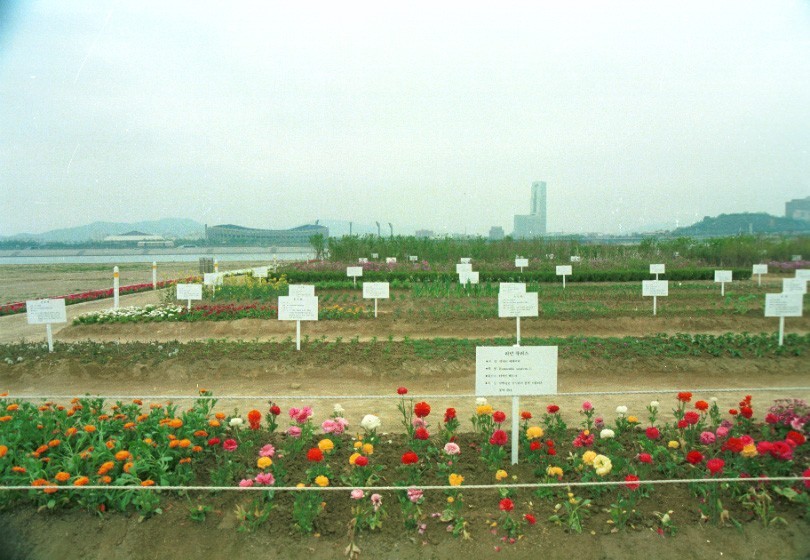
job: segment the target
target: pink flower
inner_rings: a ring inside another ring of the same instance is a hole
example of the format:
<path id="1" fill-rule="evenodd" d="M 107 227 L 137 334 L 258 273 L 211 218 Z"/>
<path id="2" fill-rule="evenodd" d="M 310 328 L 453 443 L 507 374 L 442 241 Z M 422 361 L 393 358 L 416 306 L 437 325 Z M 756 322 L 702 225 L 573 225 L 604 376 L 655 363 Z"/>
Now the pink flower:
<path id="1" fill-rule="evenodd" d="M 244 488 L 248 487 L 252 487 L 254 484 L 254 480 L 250 479 L 243 479 L 239 481 L 239 486 Z"/>
<path id="2" fill-rule="evenodd" d="M 236 450 L 238 447 L 238 443 L 233 439 L 226 439 L 223 443 L 223 449 L 226 451 L 232 452 Z"/>
<path id="3" fill-rule="evenodd" d="M 415 430 L 414 434 L 414 438 L 417 439 L 422 440 L 426 440 L 429 438 L 429 434 L 427 430 L 423 427 L 420 427 Z"/>
<path id="4" fill-rule="evenodd" d="M 259 456 L 264 457 L 273 457 L 275 453 L 275 448 L 270 444 L 265 444 L 259 451 Z"/>
<path id="5" fill-rule="evenodd" d="M 361 489 L 355 489 L 351 491 L 351 499 L 356 500 L 362 499 L 364 496 L 364 491 Z"/>
<path id="6" fill-rule="evenodd" d="M 295 407 L 290 408 L 289 413 L 290 418 L 300 424 L 304 423 L 312 416 L 313 412 L 310 406 L 306 406 L 300 409 Z"/>
<path id="7" fill-rule="evenodd" d="M 460 453 L 460 449 L 459 445 L 453 442 L 448 442 L 444 447 L 444 452 L 449 455 L 457 455 Z"/>
<path id="8" fill-rule="evenodd" d="M 408 488 L 407 493 L 408 498 L 412 503 L 416 503 L 423 498 L 423 492 L 421 489 L 413 488 Z"/>
<path id="9" fill-rule="evenodd" d="M 715 434 L 711 432 L 705 431 L 700 434 L 700 440 L 701 444 L 706 445 L 712 445 L 715 441 Z"/>
<path id="10" fill-rule="evenodd" d="M 593 406 L 591 402 L 589 401 L 584 401 L 582 405 L 582 410 L 585 411 L 589 411 L 593 409 Z"/>
<path id="11" fill-rule="evenodd" d="M 380 494 L 376 493 L 371 495 L 371 501 L 375 512 L 378 511 L 382 504 L 382 497 Z"/>
<path id="12" fill-rule="evenodd" d="M 728 434 L 729 430 L 728 428 L 723 426 L 719 426 L 716 431 L 716 436 L 719 438 L 725 438 Z"/>
<path id="13" fill-rule="evenodd" d="M 290 426 L 287 430 L 287 435 L 294 438 L 299 438 L 301 435 L 301 428 L 297 426 Z"/>
<path id="14" fill-rule="evenodd" d="M 427 422 L 423 418 L 419 417 L 414 417 L 411 423 L 414 428 L 424 428 L 427 426 Z"/>
<path id="15" fill-rule="evenodd" d="M 255 482 L 260 485 L 269 486 L 274 484 L 275 479 L 272 473 L 258 473 L 255 478 Z"/>

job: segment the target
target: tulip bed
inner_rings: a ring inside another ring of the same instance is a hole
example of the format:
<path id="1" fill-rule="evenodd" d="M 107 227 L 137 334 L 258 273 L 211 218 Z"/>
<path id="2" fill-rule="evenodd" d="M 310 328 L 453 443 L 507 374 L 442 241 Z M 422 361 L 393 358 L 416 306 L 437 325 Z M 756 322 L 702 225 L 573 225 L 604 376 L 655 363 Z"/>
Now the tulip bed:
<path id="1" fill-rule="evenodd" d="M 281 523 L 308 534 L 349 523 L 350 547 L 360 533 L 377 531 L 386 523 L 416 535 L 439 531 L 465 537 L 473 527 L 489 527 L 505 542 L 514 542 L 540 524 L 559 525 L 571 533 L 608 525 L 614 532 L 646 527 L 666 536 L 676 534 L 678 522 L 693 519 L 716 525 L 756 522 L 767 526 L 791 522 L 810 513 L 810 447 L 805 440 L 810 408 L 801 400 L 781 400 L 766 405 L 744 395 L 727 409 L 718 399 L 699 400 L 682 391 L 667 404 L 652 402 L 641 412 L 622 406 L 603 414 L 590 401 L 582 402 L 577 425 L 567 425 L 558 406 L 550 402 L 544 410 L 520 413 L 520 463 L 509 462 L 510 418 L 484 400 L 435 412 L 428 401 L 411 399 L 406 388 L 400 386 L 395 402 L 402 420 L 397 426 L 384 426 L 376 416 L 367 415 L 355 424 L 339 405 L 318 421 L 308 406 L 284 410 L 272 402 L 266 411 L 251 410 L 242 415 L 217 410 L 217 402 L 205 389 L 188 409 L 169 403 L 117 402 L 112 405 L 95 398 L 79 398 L 63 405 L 53 402 L 32 403 L 3 396 L 0 400 L 0 477 L 4 486 L 32 486 L 27 490 L 0 491 L 0 509 L 10 509 L 29 504 L 48 510 L 79 507 L 93 512 L 134 511 L 144 518 L 160 513 L 166 492 L 159 492 L 161 486 L 229 487 L 240 490 L 236 513 L 239 530 L 256 530 Z M 211 495 L 197 495 L 197 505 L 188 511 L 191 520 L 205 520 Z M 653 481 L 690 479 L 675 492 Z M 460 434 L 461 420 L 469 420 L 472 430 Z M 788 481 L 768 481 L 768 477 L 799 477 Z"/>

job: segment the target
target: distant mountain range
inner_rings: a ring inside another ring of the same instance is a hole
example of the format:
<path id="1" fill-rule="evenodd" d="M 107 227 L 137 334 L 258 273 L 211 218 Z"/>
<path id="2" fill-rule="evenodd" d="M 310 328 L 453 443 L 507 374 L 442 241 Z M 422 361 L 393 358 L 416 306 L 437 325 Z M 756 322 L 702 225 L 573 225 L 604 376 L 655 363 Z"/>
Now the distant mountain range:
<path id="1" fill-rule="evenodd" d="M 91 241 L 100 241 L 110 235 L 119 235 L 133 230 L 149 234 L 159 235 L 169 238 L 203 238 L 205 229 L 204 225 L 191 219 L 171 218 L 157 220 L 137 222 L 95 222 L 88 225 L 54 230 L 38 234 L 24 233 L 2 237 L 4 241 L 27 240 L 45 243 L 51 242 L 64 243 L 79 243 Z"/>
<path id="2" fill-rule="evenodd" d="M 678 228 L 670 232 L 671 236 L 682 237 L 705 236 L 722 236 L 746 234 L 793 233 L 810 233 L 810 222 L 784 217 L 775 216 L 765 213 L 740 213 L 736 214 L 722 214 L 716 217 L 707 217 L 691 226 Z"/>

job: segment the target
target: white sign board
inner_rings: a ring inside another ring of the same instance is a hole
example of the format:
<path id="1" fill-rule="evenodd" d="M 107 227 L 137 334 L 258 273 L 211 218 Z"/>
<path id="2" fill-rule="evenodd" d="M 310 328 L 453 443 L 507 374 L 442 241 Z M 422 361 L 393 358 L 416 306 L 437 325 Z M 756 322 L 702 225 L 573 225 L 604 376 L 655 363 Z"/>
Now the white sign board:
<path id="1" fill-rule="evenodd" d="M 460 258 L 460 263 L 465 264 L 470 264 L 471 262 L 471 258 Z"/>
<path id="2" fill-rule="evenodd" d="M 714 276 L 714 282 L 719 283 L 732 282 L 732 271 L 728 270 L 716 270 Z"/>
<path id="3" fill-rule="evenodd" d="M 526 294 L 526 283 L 499 283 L 499 295 Z"/>
<path id="4" fill-rule="evenodd" d="M 515 267 L 518 268 L 524 268 L 529 266 L 529 259 L 525 258 L 516 258 L 515 261 Z"/>
<path id="5" fill-rule="evenodd" d="M 358 258 L 358 262 L 362 264 L 364 263 L 368 263 L 368 258 Z"/>
<path id="6" fill-rule="evenodd" d="M 655 296 L 659 297 L 664 296 L 668 296 L 668 281 L 664 280 L 644 280 L 642 283 L 642 297 L 651 297 Z"/>
<path id="7" fill-rule="evenodd" d="M 766 294 L 765 309 L 765 317 L 801 317 L 803 313 L 803 298 L 802 294 L 783 293 L 778 294 Z"/>
<path id="8" fill-rule="evenodd" d="M 459 273 L 459 283 L 464 285 L 469 284 L 479 284 L 479 271 L 471 271 L 469 272 L 463 272 Z"/>
<path id="9" fill-rule="evenodd" d="M 783 288 L 782 293 L 797 294 L 803 295 L 807 293 L 807 281 L 803 279 L 799 278 L 784 278 L 783 281 Z"/>
<path id="10" fill-rule="evenodd" d="M 202 285 L 198 284 L 176 284 L 177 298 L 179 300 L 202 300 Z"/>
<path id="11" fill-rule="evenodd" d="M 363 282 L 363 299 L 389 299 L 389 282 Z"/>
<path id="12" fill-rule="evenodd" d="M 456 264 L 456 273 L 459 274 L 466 272 L 472 272 L 472 265 L 469 263 L 465 263 L 461 264 Z"/>
<path id="13" fill-rule="evenodd" d="M 412 256 L 409 256 L 409 261 L 412 262 L 417 262 L 418 260 L 418 256 L 414 255 L 410 255 Z"/>
<path id="14" fill-rule="evenodd" d="M 67 322 L 65 304 L 65 299 L 43 299 L 39 300 L 26 300 L 26 311 L 28 324 L 39 324 L 62 323 Z"/>
<path id="15" fill-rule="evenodd" d="M 753 264 L 752 274 L 768 274 L 768 265 L 766 264 Z"/>
<path id="16" fill-rule="evenodd" d="M 379 258 L 379 254 L 377 253 L 372 253 L 371 256 L 374 260 L 375 259 Z"/>
<path id="17" fill-rule="evenodd" d="M 252 270 L 254 277 L 258 277 L 265 278 L 269 275 L 268 274 L 269 267 L 257 267 L 252 269 Z"/>
<path id="18" fill-rule="evenodd" d="M 561 266 L 556 266 L 556 275 L 561 276 L 572 275 L 572 266 L 568 265 L 559 265 Z"/>
<path id="19" fill-rule="evenodd" d="M 570 258 L 570 262 L 573 263 L 577 263 L 581 262 L 581 257 L 579 256 L 571 256 Z"/>
<path id="20" fill-rule="evenodd" d="M 397 262 L 397 261 L 396 257 L 387 257 L 386 259 L 386 263 L 389 264 L 396 264 Z"/>
<path id="21" fill-rule="evenodd" d="M 288 290 L 288 296 L 293 297 L 315 297 L 315 289 L 314 285 L 289 285 Z"/>
<path id="22" fill-rule="evenodd" d="M 290 321 L 318 321 L 318 297 L 314 296 L 299 297 L 291 296 L 279 296 L 278 301 L 278 316 L 279 320 Z"/>
<path id="23" fill-rule="evenodd" d="M 216 273 L 204 273 L 203 280 L 203 284 L 207 286 L 215 286 L 223 284 L 223 274 L 214 272 Z"/>
<path id="24" fill-rule="evenodd" d="M 652 274 L 665 274 L 665 264 L 650 264 L 649 267 L 649 273 Z"/>
<path id="25" fill-rule="evenodd" d="M 797 269 L 795 272 L 795 278 L 801 278 L 806 280 L 810 280 L 810 269 Z"/>
<path id="26" fill-rule="evenodd" d="M 558 349 L 555 345 L 545 347 L 476 347 L 476 396 L 512 396 L 553 395 L 557 393 L 557 369 Z"/>
<path id="27" fill-rule="evenodd" d="M 537 292 L 527 292 L 525 293 L 515 293 L 509 294 L 499 293 L 498 300 L 498 316 L 502 318 L 507 317 L 536 317 L 539 315 L 538 308 L 538 296 Z"/>
<path id="28" fill-rule="evenodd" d="M 347 267 L 347 277 L 362 277 L 363 273 L 363 268 L 361 267 Z"/>

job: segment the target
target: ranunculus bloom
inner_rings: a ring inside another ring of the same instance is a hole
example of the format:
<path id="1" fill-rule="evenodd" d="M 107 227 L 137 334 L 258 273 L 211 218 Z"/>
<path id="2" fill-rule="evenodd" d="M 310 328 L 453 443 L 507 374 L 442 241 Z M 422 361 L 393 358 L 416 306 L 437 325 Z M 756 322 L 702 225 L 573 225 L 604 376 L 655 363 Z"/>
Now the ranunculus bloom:
<path id="1" fill-rule="evenodd" d="M 524 515 L 524 519 L 527 523 L 529 525 L 535 525 L 537 521 L 535 516 L 532 514 L 528 514 L 528 513 Z"/>
<path id="2" fill-rule="evenodd" d="M 612 429 L 604 428 L 600 433 L 600 438 L 603 439 L 611 439 L 615 437 L 615 433 Z"/>
<path id="3" fill-rule="evenodd" d="M 451 473 L 448 478 L 448 481 L 451 486 L 459 486 L 463 483 L 464 479 L 464 477 L 460 475 L 455 473 Z"/>
<path id="4" fill-rule="evenodd" d="M 451 408 L 447 408 L 445 414 L 444 418 L 444 422 L 447 423 L 451 420 L 456 418 L 456 412 L 455 408 L 449 407 Z"/>
<path id="5" fill-rule="evenodd" d="M 526 435 L 527 439 L 532 440 L 538 439 L 543 437 L 544 433 L 543 429 L 539 426 L 529 426 L 526 430 Z"/>
<path id="6" fill-rule="evenodd" d="M 616 407 L 616 413 L 622 416 L 626 415 L 626 414 L 628 410 L 627 406 L 621 405 Z"/>
<path id="7" fill-rule="evenodd" d="M 512 500 L 508 498 L 504 498 L 500 501 L 499 506 L 500 511 L 508 512 L 512 511 L 514 508 L 514 504 Z"/>
<path id="8" fill-rule="evenodd" d="M 495 411 L 493 414 L 493 420 L 497 423 L 501 423 L 505 421 L 506 419 L 506 414 L 502 411 Z"/>
<path id="9" fill-rule="evenodd" d="M 453 442 L 448 442 L 443 448 L 445 453 L 449 455 L 457 455 L 460 453 L 460 449 L 459 445 Z"/>
<path id="10" fill-rule="evenodd" d="M 778 423 L 778 417 L 774 414 L 772 413 L 768 413 L 765 417 L 765 422 L 769 424 L 774 424 Z"/>
<path id="11" fill-rule="evenodd" d="M 728 427 L 723 426 L 719 426 L 716 430 L 716 436 L 719 438 L 723 438 L 727 436 L 729 431 Z"/>
<path id="12" fill-rule="evenodd" d="M 677 396 L 677 399 L 681 402 L 685 403 L 690 402 L 692 397 L 692 393 L 690 392 L 679 392 Z"/>
<path id="13" fill-rule="evenodd" d="M 793 457 L 793 450 L 788 444 L 783 441 L 777 441 L 773 443 L 772 447 L 769 451 L 772 457 L 785 461 L 790 461 Z"/>
<path id="14" fill-rule="evenodd" d="M 240 480 L 239 485 L 241 487 L 251 487 L 255 484 L 253 479 L 244 479 Z"/>
<path id="15" fill-rule="evenodd" d="M 679 429 L 683 429 L 687 428 L 689 424 L 688 423 L 685 419 L 682 419 L 677 422 L 677 426 Z"/>
<path id="16" fill-rule="evenodd" d="M 327 453 L 334 449 L 334 442 L 328 438 L 324 438 L 318 442 L 317 446 L 322 452 Z"/>
<path id="17" fill-rule="evenodd" d="M 530 450 L 535 451 L 536 451 L 543 448 L 541 441 L 534 440 L 530 442 Z"/>
<path id="18" fill-rule="evenodd" d="M 489 441 L 490 445 L 497 445 L 501 446 L 506 444 L 508 441 L 508 436 L 505 431 L 501 430 L 495 430 L 492 435 Z"/>
<path id="19" fill-rule="evenodd" d="M 272 473 L 258 473 L 255 478 L 255 482 L 260 485 L 267 486 L 273 485 L 275 483 L 275 479 Z"/>
<path id="20" fill-rule="evenodd" d="M 803 483 L 804 483 L 805 488 L 810 488 L 810 468 L 808 468 L 801 474 L 804 479 Z"/>
<path id="21" fill-rule="evenodd" d="M 357 457 L 356 458 L 354 464 L 357 466 L 362 467 L 367 466 L 369 461 L 367 457 L 361 455 Z"/>
<path id="22" fill-rule="evenodd" d="M 632 474 L 628 474 L 625 478 L 626 486 L 631 490 L 637 490 L 640 486 L 638 482 L 640 477 Z"/>
<path id="23" fill-rule="evenodd" d="M 699 414 L 693 411 L 687 411 L 684 415 L 684 420 L 690 425 L 694 425 L 698 422 L 700 418 Z"/>
<path id="24" fill-rule="evenodd" d="M 728 450 L 734 453 L 740 453 L 742 450 L 744 445 L 741 439 L 732 437 L 730 438 L 724 443 L 723 448 L 724 450 Z"/>
<path id="25" fill-rule="evenodd" d="M 747 419 L 749 419 L 753 416 L 753 412 L 752 408 L 748 407 L 741 407 L 740 412 L 743 417 Z"/>
<path id="26" fill-rule="evenodd" d="M 382 504 L 382 497 L 380 494 L 376 493 L 372 494 L 371 498 L 370 498 L 375 512 L 379 509 Z"/>
<path id="27" fill-rule="evenodd" d="M 309 449 L 307 453 L 307 460 L 311 462 L 320 462 L 324 459 L 323 452 L 317 447 Z"/>
<path id="28" fill-rule="evenodd" d="M 650 464 L 653 462 L 652 457 L 649 453 L 639 453 L 638 456 L 638 460 L 643 463 Z"/>
<path id="29" fill-rule="evenodd" d="M 301 435 L 302 431 L 300 427 L 298 426 L 290 426 L 287 430 L 286 432 L 288 436 L 295 438 L 299 438 Z"/>
<path id="30" fill-rule="evenodd" d="M 496 471 L 495 475 L 496 481 L 500 481 L 508 477 L 508 473 L 504 470 L 500 469 Z"/>
<path id="31" fill-rule="evenodd" d="M 322 475 L 318 475 L 314 480 L 314 482 L 317 486 L 324 487 L 325 487 L 329 485 L 329 480 L 326 476 Z"/>
<path id="32" fill-rule="evenodd" d="M 368 414 L 363 417 L 360 424 L 362 428 L 368 431 L 373 431 L 380 427 L 381 423 L 380 418 L 374 415 Z"/>
<path id="33" fill-rule="evenodd" d="M 269 409 L 269 413 L 275 416 L 278 416 L 281 412 L 281 411 L 280 407 L 276 405 L 272 405 Z"/>
<path id="34" fill-rule="evenodd" d="M 259 457 L 257 461 L 257 467 L 261 469 L 264 469 L 272 465 L 272 459 L 269 457 Z"/>
<path id="35" fill-rule="evenodd" d="M 585 411 L 589 411 L 593 409 L 593 406 L 591 402 L 589 401 L 584 401 L 582 405 L 582 410 Z"/>
<path id="36" fill-rule="evenodd" d="M 801 445 L 806 442 L 806 438 L 801 432 L 790 430 L 786 436 L 786 440 L 789 440 L 793 442 L 797 445 Z"/>
<path id="37" fill-rule="evenodd" d="M 419 459 L 416 453 L 412 451 L 408 451 L 402 455 L 401 460 L 402 464 L 412 464 L 417 463 Z"/>
<path id="38" fill-rule="evenodd" d="M 224 451 L 228 451 L 230 452 L 235 451 L 238 447 L 238 443 L 233 439 L 227 439 L 222 443 Z"/>
<path id="39" fill-rule="evenodd" d="M 260 427 L 262 417 L 261 413 L 257 410 L 250 410 L 247 416 L 251 430 L 258 430 Z"/>
<path id="40" fill-rule="evenodd" d="M 690 464 L 695 465 L 701 463 L 703 460 L 703 455 L 699 451 L 693 450 L 687 453 L 686 459 Z"/>
<path id="41" fill-rule="evenodd" d="M 408 389 L 404 387 L 398 387 L 397 390 L 397 394 L 400 395 L 405 395 L 408 393 Z"/>
<path id="42" fill-rule="evenodd" d="M 273 457 L 275 453 L 275 448 L 270 444 L 265 444 L 259 451 L 259 455 L 263 457 Z"/>
<path id="43" fill-rule="evenodd" d="M 700 440 L 701 444 L 705 445 L 709 445 L 713 444 L 716 440 L 714 432 L 705 431 L 700 434 Z"/>
<path id="44" fill-rule="evenodd" d="M 723 460 L 718 458 L 714 458 L 707 461 L 706 465 L 708 469 L 712 475 L 718 474 L 722 474 L 722 471 L 725 464 Z"/>
<path id="45" fill-rule="evenodd" d="M 421 500 L 423 496 L 423 492 L 421 489 L 413 488 L 408 488 L 407 493 L 408 499 L 413 503 L 417 503 Z"/>
<path id="46" fill-rule="evenodd" d="M 555 466 L 551 466 L 547 467 L 546 472 L 549 477 L 556 477 L 559 479 L 561 479 L 563 475 L 563 471 L 561 467 Z"/>
<path id="47" fill-rule="evenodd" d="M 551 404 L 547 406 L 547 411 L 549 414 L 553 414 L 557 413 L 560 409 L 561 408 L 557 405 L 555 404 Z"/>
<path id="48" fill-rule="evenodd" d="M 651 426 L 646 429 L 646 437 L 651 440 L 658 440 L 660 437 L 660 432 L 657 427 Z"/>
<path id="49" fill-rule="evenodd" d="M 423 418 L 429 415 L 431 411 L 431 408 L 429 404 L 425 402 L 419 402 L 414 405 L 414 413 L 418 418 Z"/>
<path id="50" fill-rule="evenodd" d="M 521 419 L 524 420 L 529 420 L 533 417 L 530 411 L 522 411 L 521 414 Z"/>
<path id="51" fill-rule="evenodd" d="M 593 450 L 589 450 L 584 453 L 583 452 L 582 460 L 584 464 L 591 465 L 593 464 L 593 460 L 595 459 L 597 455 L 596 452 L 592 451 Z"/>
<path id="52" fill-rule="evenodd" d="M 417 439 L 422 440 L 426 440 L 429 438 L 429 434 L 427 430 L 423 427 L 418 427 L 414 432 L 414 438 Z"/>
<path id="53" fill-rule="evenodd" d="M 749 443 L 742 448 L 741 454 L 743 457 L 750 458 L 757 456 L 758 452 L 755 443 Z"/>
<path id="54" fill-rule="evenodd" d="M 612 464 L 611 460 L 607 457 L 603 455 L 597 455 L 593 461 L 593 466 L 597 475 L 604 476 L 610 472 L 612 468 Z"/>
<path id="55" fill-rule="evenodd" d="M 350 494 L 351 498 L 351 499 L 358 500 L 363 498 L 365 494 L 363 490 L 361 489 L 353 489 Z"/>
<path id="56" fill-rule="evenodd" d="M 705 401 L 701 400 L 697 401 L 696 400 L 695 407 L 696 409 L 701 411 L 705 411 L 709 408 L 709 404 Z"/>

